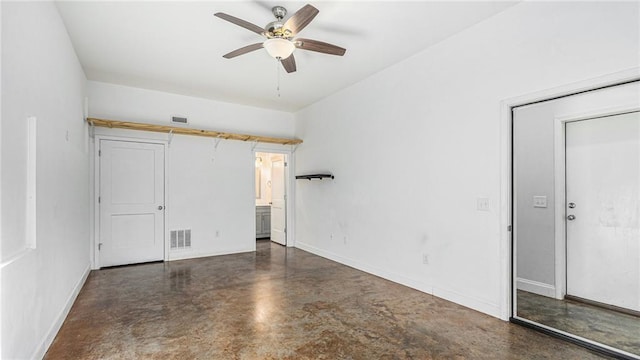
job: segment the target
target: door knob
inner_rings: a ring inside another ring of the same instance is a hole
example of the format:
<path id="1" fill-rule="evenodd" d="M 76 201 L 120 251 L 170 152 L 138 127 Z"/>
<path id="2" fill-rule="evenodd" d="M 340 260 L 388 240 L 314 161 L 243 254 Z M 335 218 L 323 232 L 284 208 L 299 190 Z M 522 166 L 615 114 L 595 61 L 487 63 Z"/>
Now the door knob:
<path id="1" fill-rule="evenodd" d="M 163 210 L 164 207 L 162 205 L 158 206 L 157 210 L 158 209 L 159 210 Z"/>
<path id="2" fill-rule="evenodd" d="M 568 207 L 572 209 L 576 207 L 576 204 L 572 202 L 571 201 L 568 205 Z"/>
<path id="3" fill-rule="evenodd" d="M 576 216 L 575 218 L 575 215 L 568 215 L 567 218 L 569 221 L 575 220 Z"/>

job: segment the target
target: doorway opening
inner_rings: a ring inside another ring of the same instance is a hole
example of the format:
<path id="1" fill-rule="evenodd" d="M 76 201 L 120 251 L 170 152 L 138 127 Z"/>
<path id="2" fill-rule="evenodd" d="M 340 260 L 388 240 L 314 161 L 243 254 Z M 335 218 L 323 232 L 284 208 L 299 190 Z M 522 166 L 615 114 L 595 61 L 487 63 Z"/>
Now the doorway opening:
<path id="1" fill-rule="evenodd" d="M 289 154 L 264 152 L 255 152 L 255 194 L 256 216 L 256 241 L 267 240 L 287 247 L 287 201 L 289 177 L 288 166 Z"/>

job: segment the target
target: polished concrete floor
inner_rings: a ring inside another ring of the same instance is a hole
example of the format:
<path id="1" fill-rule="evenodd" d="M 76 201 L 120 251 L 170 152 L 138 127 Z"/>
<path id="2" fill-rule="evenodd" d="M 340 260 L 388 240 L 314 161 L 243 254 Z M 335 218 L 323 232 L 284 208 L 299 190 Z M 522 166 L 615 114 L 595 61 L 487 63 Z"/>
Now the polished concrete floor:
<path id="1" fill-rule="evenodd" d="M 47 354 L 46 359 L 364 359 L 594 359 L 602 358 L 582 348 L 525 328 L 499 320 L 452 303 L 353 269 L 297 249 L 289 249 L 266 242 L 258 242 L 258 252 L 133 266 L 93 271 Z"/>
<path id="2" fill-rule="evenodd" d="M 621 350 L 640 356 L 640 317 L 635 316 L 592 305 L 570 300 L 558 300 L 524 291 L 518 289 L 517 296 L 517 316 L 557 329 L 608 345 Z"/>

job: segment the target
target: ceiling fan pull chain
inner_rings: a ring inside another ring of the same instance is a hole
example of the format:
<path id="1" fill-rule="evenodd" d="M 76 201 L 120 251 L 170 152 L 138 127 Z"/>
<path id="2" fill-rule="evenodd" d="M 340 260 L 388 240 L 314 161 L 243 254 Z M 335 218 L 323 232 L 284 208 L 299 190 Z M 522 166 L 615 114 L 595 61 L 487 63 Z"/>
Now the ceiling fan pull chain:
<path id="1" fill-rule="evenodd" d="M 277 70 L 277 95 L 279 99 L 281 95 L 280 92 L 280 64 L 281 60 L 277 60 L 276 64 Z"/>

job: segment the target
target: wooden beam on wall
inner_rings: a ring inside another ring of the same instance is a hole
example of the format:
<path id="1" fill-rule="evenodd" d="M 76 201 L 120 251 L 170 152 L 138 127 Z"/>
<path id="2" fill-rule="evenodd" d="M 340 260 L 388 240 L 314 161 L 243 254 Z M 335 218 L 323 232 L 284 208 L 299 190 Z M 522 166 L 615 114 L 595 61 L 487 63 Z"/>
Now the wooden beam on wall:
<path id="1" fill-rule="evenodd" d="M 303 142 L 299 139 L 292 139 L 242 134 L 241 134 L 189 128 L 166 125 L 159 125 L 155 124 L 131 122 L 91 118 L 87 118 L 87 122 L 93 126 L 125 129 L 167 133 L 209 137 L 233 140 L 288 145 L 297 145 Z"/>

